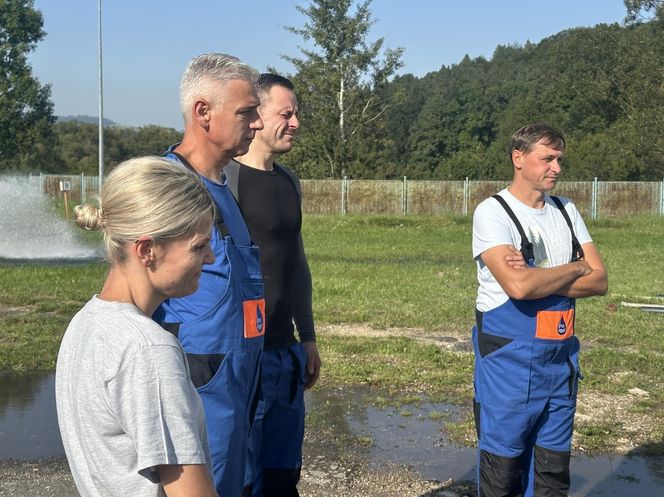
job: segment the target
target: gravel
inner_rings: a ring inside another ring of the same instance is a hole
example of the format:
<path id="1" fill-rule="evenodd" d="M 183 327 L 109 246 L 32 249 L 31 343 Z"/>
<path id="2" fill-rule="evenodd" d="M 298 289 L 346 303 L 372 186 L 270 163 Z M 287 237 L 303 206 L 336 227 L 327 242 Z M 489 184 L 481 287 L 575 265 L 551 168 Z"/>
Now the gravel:
<path id="1" fill-rule="evenodd" d="M 379 468 L 370 467 L 367 462 L 351 454 L 341 460 L 329 460 L 321 455 L 306 457 L 299 488 L 301 497 L 370 497 L 459 497 L 463 495 L 473 495 L 472 484 L 455 485 L 450 481 L 444 483 L 424 480 L 418 474 L 407 467 L 386 465 Z M 66 497 L 78 495 L 65 459 L 43 459 L 34 461 L 0 461 L 0 497 Z"/>

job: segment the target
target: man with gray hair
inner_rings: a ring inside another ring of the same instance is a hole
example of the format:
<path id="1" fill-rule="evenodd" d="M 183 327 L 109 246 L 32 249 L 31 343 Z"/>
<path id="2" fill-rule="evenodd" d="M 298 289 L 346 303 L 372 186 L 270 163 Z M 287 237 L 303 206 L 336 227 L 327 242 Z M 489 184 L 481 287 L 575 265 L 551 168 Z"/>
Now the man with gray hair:
<path id="1" fill-rule="evenodd" d="M 259 73 L 235 57 L 224 54 L 212 53 L 196 57 L 188 64 L 180 84 L 181 107 L 186 125 L 182 142 L 169 148 L 166 157 L 190 169 L 201 177 L 216 205 L 218 213 L 211 242 L 216 261 L 203 267 L 198 291 L 187 297 L 167 300 L 154 315 L 155 319 L 178 337 L 187 355 L 192 380 L 202 399 L 207 422 L 208 435 L 216 490 L 220 496 L 238 497 L 242 496 L 249 432 L 257 401 L 256 393 L 265 328 L 265 306 L 258 248 L 254 245 L 239 208 L 222 175 L 224 166 L 235 156 L 246 153 L 256 131 L 264 127 L 257 110 L 259 102 L 254 85 Z"/>

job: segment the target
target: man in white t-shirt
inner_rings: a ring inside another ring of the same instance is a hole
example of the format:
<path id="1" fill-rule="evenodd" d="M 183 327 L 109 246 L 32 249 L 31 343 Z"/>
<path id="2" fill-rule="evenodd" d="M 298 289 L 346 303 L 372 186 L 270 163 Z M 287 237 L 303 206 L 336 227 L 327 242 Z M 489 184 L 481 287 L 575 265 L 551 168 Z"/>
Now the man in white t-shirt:
<path id="1" fill-rule="evenodd" d="M 479 287 L 476 305 L 476 327 L 472 330 L 475 358 L 475 420 L 479 442 L 479 469 L 478 484 L 480 497 L 537 496 L 566 496 L 570 485 L 569 464 L 577 385 L 580 375 L 578 363 L 579 343 L 574 333 L 575 299 L 606 294 L 608 286 L 607 273 L 600 256 L 577 209 L 569 199 L 547 195 L 555 186 L 561 171 L 561 161 L 565 148 L 564 135 L 547 125 L 531 123 L 515 132 L 510 143 L 510 153 L 514 171 L 513 181 L 509 187 L 479 204 L 474 214 L 473 227 L 473 256 L 477 264 Z M 506 262 L 514 247 L 519 247 L 529 267 L 521 270 Z"/>

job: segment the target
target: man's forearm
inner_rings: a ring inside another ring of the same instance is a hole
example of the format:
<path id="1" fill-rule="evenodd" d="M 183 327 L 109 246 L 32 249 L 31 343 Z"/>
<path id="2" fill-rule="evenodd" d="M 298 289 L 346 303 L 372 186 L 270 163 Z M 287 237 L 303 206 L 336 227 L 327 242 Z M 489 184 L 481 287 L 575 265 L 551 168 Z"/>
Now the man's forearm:
<path id="1" fill-rule="evenodd" d="M 608 289 L 608 274 L 597 248 L 592 242 L 583 245 L 584 255 L 584 260 L 593 271 L 587 275 L 573 281 L 561 288 L 558 294 L 572 298 L 580 298 L 598 295 L 605 295 Z"/>
<path id="2" fill-rule="evenodd" d="M 305 255 L 303 241 L 300 233 L 297 242 L 297 249 L 292 278 L 292 292 L 291 297 L 293 317 L 298 333 L 301 342 L 315 341 L 315 336 L 312 303 L 312 296 L 313 290 L 312 279 L 310 269 Z"/>
<path id="3" fill-rule="evenodd" d="M 556 294 L 562 294 L 563 289 L 567 288 L 577 280 L 588 274 L 591 269 L 582 261 L 574 262 L 550 268 L 529 268 L 519 272 L 512 280 L 508 288 L 504 288 L 507 294 L 512 298 L 519 300 L 529 300 L 546 297 Z"/>
<path id="4" fill-rule="evenodd" d="M 581 298 L 599 295 L 606 295 L 608 288 L 608 279 L 606 271 L 603 269 L 594 269 L 591 273 L 585 276 L 576 279 L 561 288 L 556 294 L 572 298 Z"/>
<path id="5" fill-rule="evenodd" d="M 311 278 L 308 266 L 301 266 L 294 274 L 292 301 L 292 308 L 293 318 L 301 342 L 311 341 L 315 341 L 315 331 L 312 304 L 312 287 Z"/>

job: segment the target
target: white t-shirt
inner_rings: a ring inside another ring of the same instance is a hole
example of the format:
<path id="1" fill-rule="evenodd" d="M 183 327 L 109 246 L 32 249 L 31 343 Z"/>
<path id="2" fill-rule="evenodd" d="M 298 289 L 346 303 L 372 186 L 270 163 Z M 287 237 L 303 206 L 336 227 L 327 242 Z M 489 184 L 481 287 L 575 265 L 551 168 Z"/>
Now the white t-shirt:
<path id="1" fill-rule="evenodd" d="M 73 318 L 62 340 L 56 367 L 56 401 L 59 426 L 67 458 L 81 496 L 164 496 L 163 488 L 157 481 L 155 466 L 168 464 L 210 464 L 205 421 L 201 401 L 190 380 L 186 357 L 176 338 L 130 304 L 100 300 L 95 295 Z"/>
<path id="2" fill-rule="evenodd" d="M 478 310 L 484 312 L 496 308 L 508 300 L 508 296 L 483 262 L 480 256 L 485 251 L 498 245 L 512 245 L 518 249 L 521 249 L 521 237 L 516 227 L 505 210 L 496 199 L 489 197 L 479 204 L 474 212 L 472 244 L 473 257 L 477 263 L 477 275 L 479 286 L 476 304 Z M 572 255 L 570 230 L 561 212 L 548 195 L 545 195 L 545 206 L 540 209 L 529 207 L 514 197 L 508 190 L 504 189 L 499 194 L 512 209 L 523 228 L 526 235 L 532 244 L 536 266 L 547 268 L 569 263 Z M 584 222 L 574 204 L 566 197 L 559 197 L 569 216 L 579 243 L 583 245 L 592 241 Z"/>

